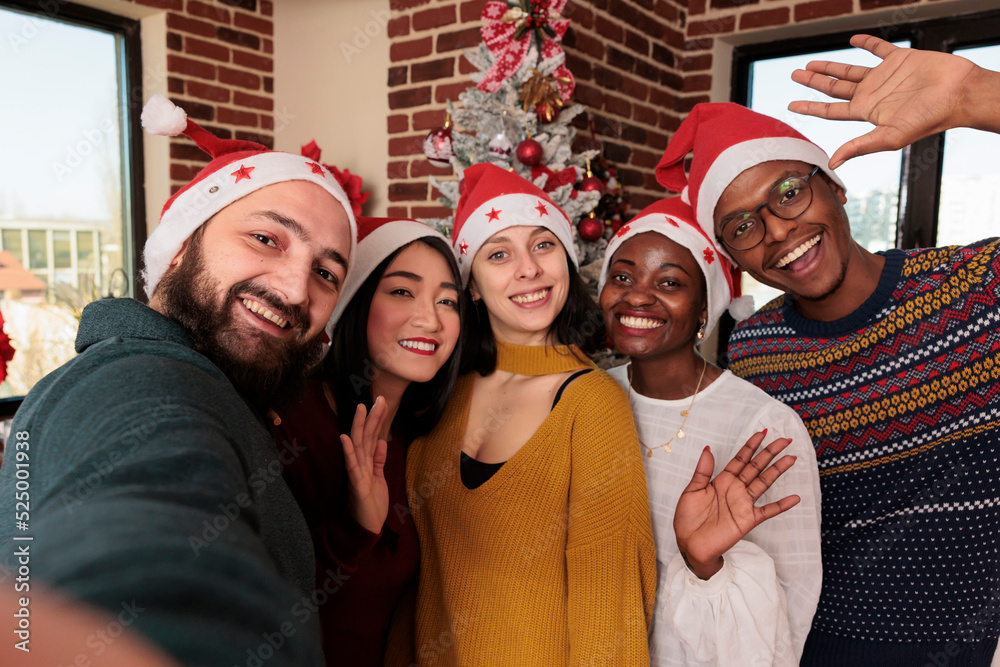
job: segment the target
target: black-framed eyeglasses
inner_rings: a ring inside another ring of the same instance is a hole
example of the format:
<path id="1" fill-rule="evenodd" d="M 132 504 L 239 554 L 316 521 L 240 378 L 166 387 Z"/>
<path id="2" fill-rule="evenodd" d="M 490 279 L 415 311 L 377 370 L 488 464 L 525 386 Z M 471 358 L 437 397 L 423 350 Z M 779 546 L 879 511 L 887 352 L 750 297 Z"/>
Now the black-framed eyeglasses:
<path id="1" fill-rule="evenodd" d="M 805 212 L 811 204 L 812 190 L 809 181 L 821 168 L 817 166 L 806 176 L 797 176 L 784 179 L 772 189 L 767 200 L 755 207 L 752 211 L 736 213 L 723 220 L 720 240 L 729 247 L 735 250 L 748 250 L 759 244 L 766 234 L 766 226 L 758 211 L 766 206 L 770 212 L 781 219 L 790 220 Z"/>

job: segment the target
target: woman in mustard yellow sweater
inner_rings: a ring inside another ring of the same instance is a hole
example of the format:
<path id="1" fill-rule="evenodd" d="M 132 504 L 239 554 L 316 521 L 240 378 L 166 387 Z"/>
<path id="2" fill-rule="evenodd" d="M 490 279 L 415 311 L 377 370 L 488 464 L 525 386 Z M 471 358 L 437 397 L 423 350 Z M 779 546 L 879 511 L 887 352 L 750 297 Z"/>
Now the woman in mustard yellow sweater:
<path id="1" fill-rule="evenodd" d="M 468 373 L 461 378 L 435 431 L 411 444 L 407 467 L 407 491 L 423 554 L 414 627 L 416 659 L 420 665 L 616 665 L 648 665 L 647 634 L 655 596 L 656 566 L 643 464 L 627 398 L 616 382 L 590 362 L 583 352 L 596 350 L 603 343 L 603 318 L 577 275 L 569 219 L 540 189 L 516 175 L 483 163 L 467 168 L 452 239 L 473 306 L 463 364 Z"/>

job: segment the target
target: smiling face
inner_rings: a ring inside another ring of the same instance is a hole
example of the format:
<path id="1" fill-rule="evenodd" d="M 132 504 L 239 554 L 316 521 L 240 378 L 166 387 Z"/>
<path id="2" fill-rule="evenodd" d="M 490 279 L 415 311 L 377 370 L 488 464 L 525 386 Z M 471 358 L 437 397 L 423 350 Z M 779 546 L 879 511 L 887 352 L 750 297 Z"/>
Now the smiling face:
<path id="1" fill-rule="evenodd" d="M 600 302 L 609 335 L 616 350 L 635 359 L 646 359 L 679 353 L 690 354 L 698 328 L 707 316 L 704 274 L 688 249 L 661 234 L 647 231 L 626 240 L 612 257 L 607 281 L 600 295 Z"/>
<path id="2" fill-rule="evenodd" d="M 381 384 L 394 379 L 408 383 L 429 381 L 448 360 L 458 341 L 460 329 L 458 302 L 460 291 L 447 261 L 438 251 L 418 241 L 407 246 L 389 263 L 379 282 L 369 308 L 367 334 L 369 354 L 377 369 L 375 382 Z"/>
<path id="3" fill-rule="evenodd" d="M 471 269 L 470 290 L 474 299 L 481 298 L 488 311 L 491 326 L 496 338 L 502 342 L 525 345 L 546 345 L 551 326 L 566 302 L 569 290 L 569 273 L 567 255 L 562 245 L 551 231 L 543 227 L 515 226 L 504 229 L 486 241 L 476 254 Z"/>
<path id="4" fill-rule="evenodd" d="M 350 230 L 347 215 L 340 203 L 320 186 L 300 180 L 263 187 L 223 209 L 186 241 L 154 293 L 150 305 L 185 326 L 198 349 L 221 368 L 247 398 L 258 404 L 267 403 L 276 390 L 301 375 L 306 366 L 318 360 L 320 336 L 333 310 L 346 273 L 346 262 L 350 247 Z"/>
<path id="5" fill-rule="evenodd" d="M 774 215 L 765 207 L 758 211 L 765 224 L 766 234 L 759 244 L 748 250 L 727 249 L 740 267 L 759 281 L 793 295 L 804 301 L 821 302 L 835 296 L 844 285 L 850 261 L 857 256 L 856 245 L 851 236 L 849 222 L 844 207 L 846 196 L 843 190 L 820 172 L 808 182 L 812 189 L 812 201 L 808 208 L 792 220 L 784 220 Z M 714 219 L 716 236 L 721 235 L 722 223 L 736 213 L 750 211 L 767 198 L 774 187 L 790 176 L 807 176 L 814 167 L 801 161 L 772 161 L 760 164 L 741 173 L 726 189 L 716 205 Z"/>

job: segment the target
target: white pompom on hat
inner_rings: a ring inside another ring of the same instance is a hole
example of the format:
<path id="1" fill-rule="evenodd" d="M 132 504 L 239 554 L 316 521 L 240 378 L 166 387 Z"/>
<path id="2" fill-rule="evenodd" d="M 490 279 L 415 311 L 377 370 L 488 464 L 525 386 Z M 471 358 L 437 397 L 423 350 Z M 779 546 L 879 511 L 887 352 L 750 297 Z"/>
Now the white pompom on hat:
<path id="1" fill-rule="evenodd" d="M 337 305 L 331 318 L 331 325 L 335 325 L 355 295 L 371 274 L 383 261 L 399 249 L 417 240 L 424 238 L 437 238 L 450 246 L 450 241 L 441 233 L 424 223 L 415 220 L 403 218 L 379 218 L 359 217 L 357 223 L 358 232 L 356 257 L 353 269 L 342 289 Z"/>
<path id="2" fill-rule="evenodd" d="M 710 238 L 716 238 L 714 227 L 715 208 L 725 189 L 744 171 L 765 162 L 781 160 L 801 161 L 819 167 L 838 185 L 846 191 L 843 183 L 829 167 L 829 156 L 819 147 L 786 123 L 734 103 L 699 103 L 693 108 L 670 140 L 656 169 L 657 181 L 668 189 L 679 194 L 694 209 L 699 225 Z M 685 158 L 693 152 L 689 175 L 685 173 Z M 729 256 L 720 243 L 720 251 Z"/>
<path id="3" fill-rule="evenodd" d="M 608 279 L 614 254 L 627 240 L 642 233 L 653 232 L 660 234 L 689 250 L 705 277 L 707 307 L 706 336 L 710 335 L 722 313 L 728 309 L 731 315 L 738 320 L 747 319 L 753 312 L 753 301 L 750 295 L 741 295 L 741 271 L 731 263 L 729 259 L 720 253 L 716 244 L 697 223 L 692 208 L 678 196 L 658 201 L 643 210 L 620 228 L 610 240 L 606 250 L 599 280 L 598 293 L 602 291 Z"/>
<path id="4" fill-rule="evenodd" d="M 355 254 L 356 223 L 351 204 L 345 192 L 331 173 L 321 165 L 300 155 L 273 151 L 258 143 L 240 140 L 219 139 L 186 117 L 186 113 L 162 95 L 153 95 L 144 108 L 141 118 L 143 127 L 151 134 L 171 136 L 186 135 L 213 158 L 191 181 L 168 199 L 162 210 L 159 224 L 146 241 L 143 255 L 144 265 L 143 276 L 147 297 L 151 298 L 170 263 L 193 232 L 222 209 L 254 191 L 277 183 L 299 180 L 311 182 L 321 186 L 343 205 L 350 225 L 350 249 L 348 273 Z"/>
<path id="5" fill-rule="evenodd" d="M 544 227 L 551 231 L 562 244 L 574 266 L 579 266 L 574 248 L 571 223 L 565 213 L 541 189 L 517 174 L 488 163 L 479 163 L 471 166 L 464 171 L 460 198 L 456 209 L 452 240 L 452 244 L 459 262 L 463 286 L 468 285 L 472 263 L 479 248 L 491 237 L 501 230 L 515 226 Z"/>

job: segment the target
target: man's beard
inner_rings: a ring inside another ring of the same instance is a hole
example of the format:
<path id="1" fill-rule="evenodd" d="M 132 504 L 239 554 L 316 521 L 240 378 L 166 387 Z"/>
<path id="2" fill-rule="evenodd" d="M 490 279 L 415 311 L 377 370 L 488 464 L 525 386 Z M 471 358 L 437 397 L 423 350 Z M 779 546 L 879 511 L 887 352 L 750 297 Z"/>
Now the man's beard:
<path id="1" fill-rule="evenodd" d="M 200 240 L 201 234 L 196 232 L 180 265 L 161 279 L 157 292 L 166 315 L 181 324 L 192 339 L 194 349 L 204 355 L 226 375 L 241 395 L 253 406 L 259 409 L 294 403 L 303 394 L 306 372 L 322 360 L 323 344 L 319 335 L 303 342 L 302 338 L 310 327 L 308 315 L 299 306 L 287 305 L 265 287 L 251 280 L 243 281 L 232 286 L 218 303 L 219 285 L 206 271 Z M 249 296 L 273 308 L 278 307 L 300 333 L 297 340 L 284 340 L 247 326 L 238 326 L 231 306 L 238 295 Z"/>

